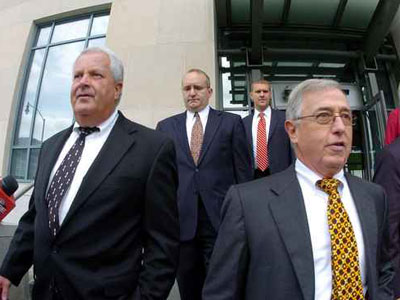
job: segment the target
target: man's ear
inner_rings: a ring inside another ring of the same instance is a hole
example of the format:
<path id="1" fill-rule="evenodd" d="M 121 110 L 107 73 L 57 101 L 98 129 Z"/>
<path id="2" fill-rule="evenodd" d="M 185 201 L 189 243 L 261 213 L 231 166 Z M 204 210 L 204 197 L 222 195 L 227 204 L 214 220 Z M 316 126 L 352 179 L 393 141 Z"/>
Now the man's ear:
<path id="1" fill-rule="evenodd" d="M 290 139 L 292 144 L 296 144 L 297 142 L 297 128 L 293 120 L 286 120 L 285 123 L 285 129 Z"/>
<path id="2" fill-rule="evenodd" d="M 211 97 L 213 93 L 213 90 L 210 86 L 208 89 L 207 87 L 208 93 L 208 97 L 210 98 Z"/>
<path id="3" fill-rule="evenodd" d="M 121 96 L 123 85 L 123 83 L 121 82 L 117 83 L 115 85 L 115 99 L 119 99 Z"/>

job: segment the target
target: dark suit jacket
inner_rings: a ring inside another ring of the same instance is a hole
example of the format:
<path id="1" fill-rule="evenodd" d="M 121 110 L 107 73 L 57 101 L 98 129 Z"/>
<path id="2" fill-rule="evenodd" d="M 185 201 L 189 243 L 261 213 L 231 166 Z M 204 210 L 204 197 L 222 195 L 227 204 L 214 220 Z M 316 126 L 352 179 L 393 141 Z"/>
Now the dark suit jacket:
<path id="1" fill-rule="evenodd" d="M 277 300 L 314 300 L 314 269 L 312 248 L 305 207 L 300 186 L 294 171 L 294 165 L 283 172 L 250 182 L 232 187 L 228 192 L 222 210 L 222 221 L 209 268 L 203 293 L 203 300 L 241 299 L 256 300 L 272 299 Z M 388 240 L 387 229 L 387 206 L 383 190 L 376 185 L 347 174 L 345 174 L 358 212 L 364 237 L 369 300 L 393 299 L 390 284 L 393 276 L 393 272 L 386 248 Z"/>
<path id="2" fill-rule="evenodd" d="M 174 146 L 172 141 L 163 135 L 126 119 L 120 114 L 116 123 L 100 152 L 85 176 L 72 205 L 55 239 L 51 238 L 48 222 L 48 215 L 45 195 L 51 171 L 64 144 L 71 132 L 71 128 L 65 130 L 52 137 L 43 144 L 40 154 L 35 184 L 28 212 L 22 217 L 0 271 L 0 274 L 11 280 L 12 284 L 18 284 L 33 262 L 35 283 L 32 296 L 37 300 L 50 299 L 53 278 L 65 300 L 90 299 L 123 299 L 138 287 L 141 295 L 141 299 L 166 299 L 174 281 L 179 249 L 179 228 L 176 199 L 177 181 Z"/>
<path id="3" fill-rule="evenodd" d="M 393 284 L 396 297 L 400 297 L 400 138 L 397 138 L 393 143 L 387 146 L 377 155 L 376 162 L 376 169 L 373 181 L 379 184 L 384 188 L 387 195 L 389 210 L 389 226 L 391 246 L 390 251 L 396 273 L 395 279 Z"/>
<path id="4" fill-rule="evenodd" d="M 220 220 L 220 209 L 227 190 L 232 184 L 244 182 L 252 179 L 252 174 L 249 148 L 246 142 L 245 132 L 240 116 L 216 110 L 210 108 L 198 165 L 196 166 L 191 155 L 186 130 L 186 112 L 170 117 L 158 123 L 157 129 L 166 133 L 175 141 L 177 156 L 179 180 L 178 197 L 178 202 L 181 233 L 181 240 L 185 241 L 194 238 L 197 222 L 197 201 L 199 194 L 213 226 L 217 231 Z"/>
<path id="5" fill-rule="evenodd" d="M 295 156 L 291 146 L 289 138 L 284 127 L 285 119 L 285 113 L 282 111 L 271 109 L 271 121 L 269 129 L 268 140 L 268 146 L 269 168 L 271 174 L 279 172 L 287 168 L 294 160 Z M 253 169 L 255 169 L 254 162 L 253 144 L 252 135 L 252 125 L 254 113 L 245 117 L 243 121 L 245 128 L 248 142 L 251 147 L 251 155 L 252 159 Z"/>

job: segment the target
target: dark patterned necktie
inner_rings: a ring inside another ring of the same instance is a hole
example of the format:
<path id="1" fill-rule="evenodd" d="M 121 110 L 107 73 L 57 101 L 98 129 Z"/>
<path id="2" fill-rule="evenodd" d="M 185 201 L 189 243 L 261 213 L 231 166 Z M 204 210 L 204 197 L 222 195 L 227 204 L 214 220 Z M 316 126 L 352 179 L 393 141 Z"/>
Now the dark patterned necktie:
<path id="1" fill-rule="evenodd" d="M 191 154 L 196 165 L 198 164 L 198 161 L 203 141 L 203 128 L 199 114 L 196 111 L 195 116 L 195 122 L 192 128 L 191 139 L 190 146 Z"/>
<path id="2" fill-rule="evenodd" d="M 353 228 L 348 215 L 340 198 L 338 188 L 340 181 L 334 178 L 319 180 L 316 185 L 328 194 L 328 206 L 327 211 L 329 231 L 331 240 L 331 253 L 332 275 L 332 300 L 364 300 L 357 244 Z"/>
<path id="3" fill-rule="evenodd" d="M 100 129 L 96 127 L 79 127 L 80 134 L 78 138 L 66 155 L 55 173 L 50 185 L 46 196 L 46 200 L 48 208 L 49 226 L 52 235 L 56 236 L 59 226 L 59 210 L 60 204 L 72 181 L 78 164 L 79 164 L 85 143 L 86 136 Z"/>
<path id="4" fill-rule="evenodd" d="M 268 168 L 269 163 L 268 156 L 268 148 L 266 136 L 266 122 L 263 111 L 259 115 L 260 120 L 259 118 L 257 129 L 256 155 L 256 159 L 257 167 L 259 170 L 264 171 Z"/>

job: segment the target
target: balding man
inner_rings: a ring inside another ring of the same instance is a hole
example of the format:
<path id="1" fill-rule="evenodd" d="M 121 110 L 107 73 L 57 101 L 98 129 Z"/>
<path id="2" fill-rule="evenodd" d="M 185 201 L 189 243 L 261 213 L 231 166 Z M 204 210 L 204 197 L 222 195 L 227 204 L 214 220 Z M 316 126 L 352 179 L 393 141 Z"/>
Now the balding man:
<path id="1" fill-rule="evenodd" d="M 245 130 L 240 116 L 212 109 L 209 105 L 209 100 L 212 94 L 209 76 L 203 71 L 198 69 L 190 69 L 184 76 L 182 80 L 182 94 L 187 111 L 161 121 L 157 126 L 159 130 L 164 132 L 174 139 L 177 152 L 177 159 L 179 179 L 178 198 L 179 214 L 181 229 L 181 247 L 177 279 L 182 300 L 201 300 L 201 293 L 210 257 L 212 252 L 220 221 L 220 209 L 226 192 L 232 184 L 248 181 L 252 178 L 249 148 L 246 142 Z"/>

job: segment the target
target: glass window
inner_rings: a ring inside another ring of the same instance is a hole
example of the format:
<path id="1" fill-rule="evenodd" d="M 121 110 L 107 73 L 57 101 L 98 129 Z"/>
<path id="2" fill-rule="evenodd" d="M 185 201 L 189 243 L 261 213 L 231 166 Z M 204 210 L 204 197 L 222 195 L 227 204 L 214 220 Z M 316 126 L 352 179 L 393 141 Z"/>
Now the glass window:
<path id="1" fill-rule="evenodd" d="M 221 92 L 220 102 L 219 104 L 224 111 L 228 111 L 237 114 L 241 115 L 243 117 L 249 114 L 249 106 L 247 94 L 247 80 L 246 74 L 241 68 L 245 62 L 239 61 L 234 61 L 227 57 L 220 57 L 219 61 L 220 65 L 221 86 L 222 86 Z"/>
<path id="2" fill-rule="evenodd" d="M 38 38 L 37 41 L 36 46 L 40 46 L 44 45 L 48 43 L 51 31 L 51 26 L 47 26 L 49 27 L 44 27 L 39 30 Z"/>
<path id="3" fill-rule="evenodd" d="M 32 120 L 33 115 L 32 108 L 34 108 L 35 101 L 38 90 L 39 81 L 44 57 L 45 49 L 33 50 L 33 58 L 28 77 L 20 116 L 19 121 L 18 128 L 15 135 L 14 144 L 19 146 L 28 145 L 29 143 L 30 131 Z"/>
<path id="4" fill-rule="evenodd" d="M 292 0 L 289 15 L 288 22 L 292 24 L 302 24 L 319 25 L 323 25 L 330 26 L 334 19 L 340 0 Z M 317 14 L 315 12 L 317 6 L 318 8 Z"/>
<path id="5" fill-rule="evenodd" d="M 10 168 L 10 173 L 20 180 L 30 180 L 34 178 L 37 166 L 39 152 L 42 142 L 61 130 L 66 128 L 73 123 L 73 115 L 70 105 L 70 99 L 69 95 L 72 78 L 72 65 L 76 58 L 83 49 L 89 46 L 104 46 L 109 17 L 103 13 L 98 15 L 94 14 L 72 20 L 52 23 L 38 28 L 36 39 L 31 51 L 31 56 L 20 104 L 13 140 Z"/>
<path id="6" fill-rule="evenodd" d="M 26 168 L 27 156 L 27 149 L 14 149 L 13 154 L 13 159 L 11 165 L 11 174 L 15 176 L 15 178 L 20 179 L 25 179 L 26 177 L 25 172 Z"/>
<path id="7" fill-rule="evenodd" d="M 250 0 L 232 0 L 231 3 L 232 22 L 235 23 L 246 23 L 250 21 Z"/>
<path id="8" fill-rule="evenodd" d="M 360 1 L 356 0 L 352 0 L 347 3 L 340 25 L 340 27 L 347 27 L 354 28 L 367 29 L 368 26 L 372 18 L 374 12 L 378 4 L 379 0 L 366 0 Z"/>
<path id="9" fill-rule="evenodd" d="M 52 42 L 55 43 L 68 40 L 80 38 L 84 37 L 87 35 L 89 24 L 90 19 L 84 19 L 86 20 L 75 21 L 57 25 L 55 27 L 52 39 Z"/>
<path id="10" fill-rule="evenodd" d="M 109 20 L 109 16 L 107 15 L 105 16 L 99 16 L 94 18 L 92 27 L 91 32 L 91 34 L 92 36 L 97 35 L 101 35 L 101 34 L 105 35 L 107 30 Z"/>
<path id="11" fill-rule="evenodd" d="M 88 47 L 94 47 L 105 46 L 105 38 L 96 38 L 98 39 L 93 39 L 89 40 L 89 44 Z"/>

